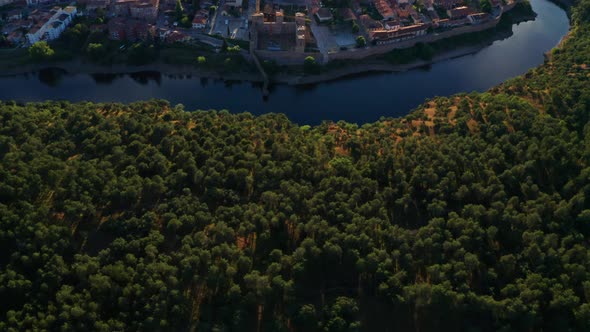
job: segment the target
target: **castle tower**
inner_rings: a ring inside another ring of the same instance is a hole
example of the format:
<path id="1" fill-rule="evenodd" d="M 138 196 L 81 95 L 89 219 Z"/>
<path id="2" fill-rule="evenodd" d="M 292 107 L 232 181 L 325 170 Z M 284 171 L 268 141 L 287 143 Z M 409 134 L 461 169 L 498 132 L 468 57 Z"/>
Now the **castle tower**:
<path id="1" fill-rule="evenodd" d="M 305 25 L 305 19 L 306 17 L 304 13 L 298 12 L 295 15 L 295 21 L 298 26 L 300 25 L 303 26 Z"/>
<path id="2" fill-rule="evenodd" d="M 297 38 L 296 40 L 295 51 L 298 53 L 303 53 L 305 50 L 305 35 L 303 34 L 297 34 L 296 37 Z"/>
<path id="3" fill-rule="evenodd" d="M 305 18 L 306 18 L 305 14 L 298 12 L 295 14 L 296 32 L 296 38 L 295 51 L 299 53 L 303 53 L 305 51 L 306 37 L 306 30 L 307 28 L 305 24 Z"/>
<path id="4" fill-rule="evenodd" d="M 277 34 L 281 34 L 283 31 L 284 15 L 282 11 L 277 11 L 279 12 L 276 12 L 275 26 L 276 26 L 275 30 Z"/>
<path id="5" fill-rule="evenodd" d="M 259 12 L 255 12 L 251 17 L 252 26 L 253 28 L 261 26 L 264 24 L 264 14 Z"/>
<path id="6" fill-rule="evenodd" d="M 258 47 L 258 36 L 259 30 L 263 27 L 264 23 L 264 17 L 262 13 L 258 12 L 251 16 L 250 35 L 250 52 L 257 49 Z"/>

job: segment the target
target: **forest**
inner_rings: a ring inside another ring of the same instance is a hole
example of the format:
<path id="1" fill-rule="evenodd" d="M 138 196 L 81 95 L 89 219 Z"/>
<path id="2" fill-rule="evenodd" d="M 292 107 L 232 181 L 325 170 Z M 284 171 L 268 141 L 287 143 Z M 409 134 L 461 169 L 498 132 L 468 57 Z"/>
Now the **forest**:
<path id="1" fill-rule="evenodd" d="M 572 30 L 568 38 L 548 56 L 544 65 L 487 92 L 429 99 L 406 117 L 362 125 L 326 122 L 316 127 L 294 124 L 281 114 L 258 116 L 222 111 L 189 111 L 159 99 L 127 105 L 55 102 L 22 104 L 6 101 L 0 104 L 0 252 L 0 331 L 50 330 L 76 331 L 589 331 L 590 326 L 590 0 L 582 0 L 572 10 Z"/>

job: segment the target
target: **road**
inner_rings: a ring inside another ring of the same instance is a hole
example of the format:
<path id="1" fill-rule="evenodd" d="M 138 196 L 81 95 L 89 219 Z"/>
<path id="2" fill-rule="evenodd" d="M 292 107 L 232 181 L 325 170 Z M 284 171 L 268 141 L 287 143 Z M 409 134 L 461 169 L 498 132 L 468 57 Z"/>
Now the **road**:
<path id="1" fill-rule="evenodd" d="M 312 17 L 310 27 L 312 32 L 316 40 L 317 45 L 323 57 L 322 59 L 315 59 L 324 64 L 328 62 L 328 54 L 331 52 L 338 51 L 338 47 L 330 31 L 328 26 L 319 26 L 316 22 Z"/>
<path id="2" fill-rule="evenodd" d="M 189 29 L 177 28 L 176 30 L 185 34 L 196 40 L 214 47 L 219 48 L 223 45 L 223 40 L 209 36 L 209 35 L 203 33 L 202 31 L 194 29 Z"/>
<path id="3" fill-rule="evenodd" d="M 217 16 L 219 10 L 219 6 L 218 5 L 216 9 L 214 12 L 212 17 L 210 17 L 209 21 L 210 27 L 209 34 L 213 34 L 213 32 L 215 28 Z M 221 1 L 220 2 L 221 4 Z"/>
<path id="4" fill-rule="evenodd" d="M 247 26 L 247 16 L 236 17 L 227 14 L 222 10 L 225 1 L 221 0 L 219 5 L 213 16 L 210 20 L 211 27 L 209 31 L 210 35 L 217 34 L 226 38 L 233 39 L 249 40 L 249 36 Z"/>

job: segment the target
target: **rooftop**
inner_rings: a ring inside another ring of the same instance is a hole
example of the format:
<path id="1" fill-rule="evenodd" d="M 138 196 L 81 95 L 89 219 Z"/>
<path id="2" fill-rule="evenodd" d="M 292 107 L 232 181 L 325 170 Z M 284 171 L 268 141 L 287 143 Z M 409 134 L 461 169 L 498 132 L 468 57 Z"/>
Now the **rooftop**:
<path id="1" fill-rule="evenodd" d="M 357 18 L 351 8 L 341 8 L 339 14 L 340 12 L 340 16 L 342 16 L 343 20 L 346 21 L 354 20 Z"/>
<path id="2" fill-rule="evenodd" d="M 330 9 L 326 8 L 321 8 L 317 11 L 316 15 L 321 19 L 330 19 L 333 17 L 331 12 Z"/>
<path id="3" fill-rule="evenodd" d="M 192 23 L 197 24 L 203 24 L 203 25 L 207 23 L 207 17 L 199 15 L 195 16 L 192 22 Z"/>

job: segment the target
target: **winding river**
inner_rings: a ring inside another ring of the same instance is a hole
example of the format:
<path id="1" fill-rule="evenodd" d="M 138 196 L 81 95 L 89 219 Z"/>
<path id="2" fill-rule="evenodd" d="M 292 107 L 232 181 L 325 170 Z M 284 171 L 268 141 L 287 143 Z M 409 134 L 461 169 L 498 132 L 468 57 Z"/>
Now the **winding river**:
<path id="1" fill-rule="evenodd" d="M 513 36 L 494 42 L 477 53 L 437 63 L 425 68 L 399 73 L 370 74 L 302 87 L 283 85 L 274 86 L 269 97 L 263 99 L 260 85 L 246 82 L 231 83 L 218 80 L 195 78 L 180 78 L 157 74 L 117 75 L 106 75 L 68 74 L 57 77 L 43 72 L 16 76 L 0 77 L 0 100 L 35 101 L 54 99 L 63 99 L 72 101 L 125 102 L 155 98 L 168 99 L 172 104 L 183 103 L 187 110 L 204 109 L 227 109 L 233 112 L 250 112 L 257 115 L 270 112 L 284 112 L 291 120 L 300 124 L 317 124 L 324 120 L 343 120 L 360 124 L 375 121 L 382 117 L 395 117 L 404 115 L 427 98 L 452 94 L 464 91 L 483 91 L 508 79 L 519 75 L 543 63 L 543 54 L 555 46 L 569 29 L 569 22 L 564 10 L 547 0 L 531 0 L 532 8 L 538 15 L 536 20 L 513 25 Z"/>

